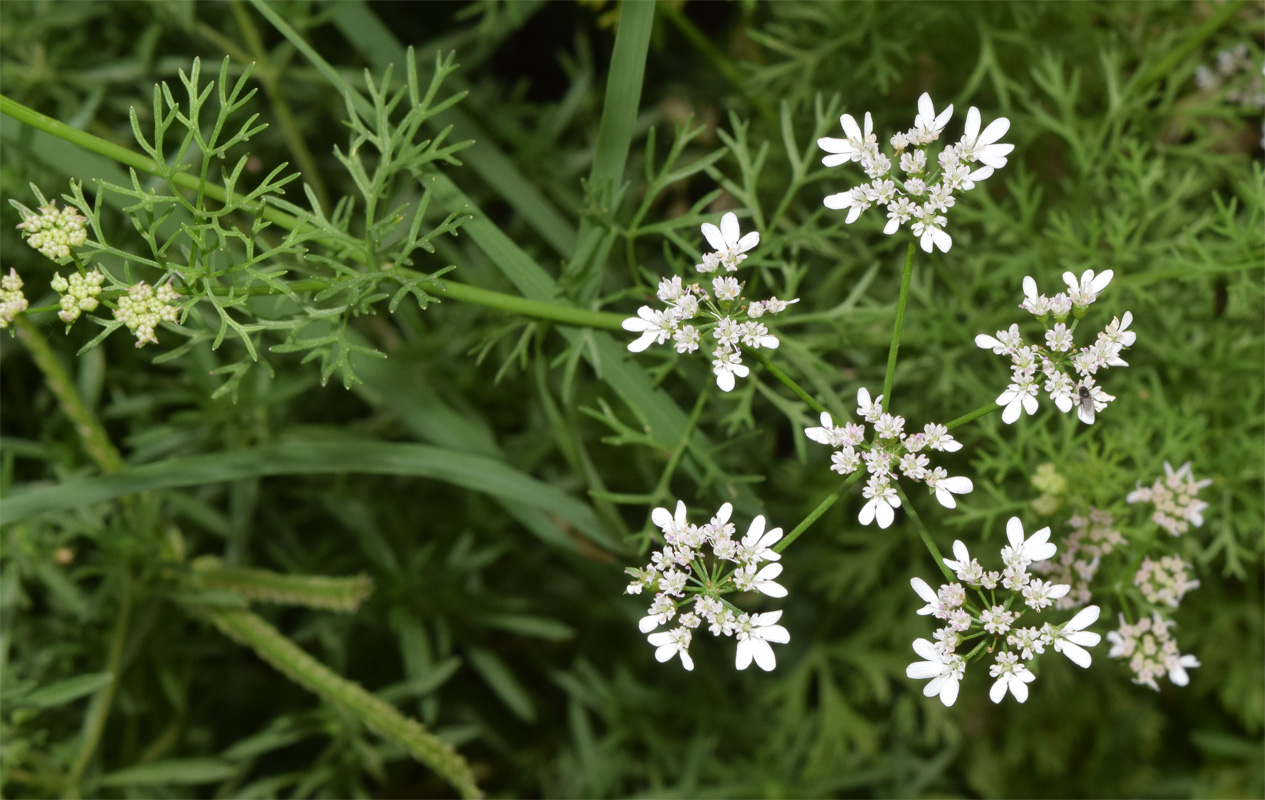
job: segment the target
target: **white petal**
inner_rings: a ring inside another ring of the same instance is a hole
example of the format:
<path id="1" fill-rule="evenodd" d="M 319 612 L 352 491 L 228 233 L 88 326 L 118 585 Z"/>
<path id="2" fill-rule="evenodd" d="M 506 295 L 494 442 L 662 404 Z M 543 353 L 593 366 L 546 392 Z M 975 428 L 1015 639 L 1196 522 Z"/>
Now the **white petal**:
<path id="1" fill-rule="evenodd" d="M 1078 418 L 1085 424 L 1091 425 L 1094 424 L 1095 418 L 1095 411 L 1092 407 L 1087 409 L 1083 404 L 1078 404 L 1077 409 Z"/>
<path id="2" fill-rule="evenodd" d="M 737 243 L 737 249 L 741 252 L 746 252 L 754 248 L 759 244 L 760 234 L 757 232 L 751 232 L 742 236 Z"/>
<path id="3" fill-rule="evenodd" d="M 758 666 L 765 671 L 772 671 L 776 665 L 776 660 L 775 655 L 771 647 L 766 641 L 758 640 L 752 640 L 755 661 Z"/>
<path id="4" fill-rule="evenodd" d="M 1062 631 L 1079 631 L 1098 620 L 1100 613 L 1100 608 L 1094 604 L 1086 607 L 1079 612 L 1067 623 L 1063 627 Z"/>
<path id="5" fill-rule="evenodd" d="M 851 149 L 851 145 L 846 139 L 842 139 L 827 137 L 817 138 L 817 143 L 820 149 L 832 154 L 849 153 Z"/>
<path id="6" fill-rule="evenodd" d="M 1091 282 L 1090 290 L 1096 293 L 1100 293 L 1110 282 L 1114 274 L 1112 270 L 1106 270 L 1095 277 Z"/>
<path id="7" fill-rule="evenodd" d="M 843 129 L 848 138 L 858 140 L 862 139 L 862 132 L 855 119 L 849 114 L 845 114 L 840 117 L 840 122 Z"/>
<path id="8" fill-rule="evenodd" d="M 702 232 L 705 237 L 714 250 L 720 251 L 725 249 L 726 245 L 720 229 L 711 223 L 702 223 L 701 228 Z"/>
<path id="9" fill-rule="evenodd" d="M 762 515 L 758 515 L 752 520 L 747 534 L 743 537 L 742 542 L 744 546 L 750 546 L 756 543 L 760 538 L 764 531 L 765 519 Z"/>
<path id="10" fill-rule="evenodd" d="M 990 698 L 995 704 L 999 704 L 1004 697 L 1007 691 L 1006 678 L 1002 677 L 995 682 L 991 688 L 989 694 Z"/>
<path id="11" fill-rule="evenodd" d="M 1019 396 L 1009 402 L 1003 412 L 1002 419 L 1005 424 L 1013 424 L 1019 417 L 1021 413 L 1021 402 Z M 1001 404 L 1001 398 L 998 398 L 998 404 Z"/>
<path id="12" fill-rule="evenodd" d="M 995 120 L 986 127 L 978 140 L 979 144 L 989 145 L 995 142 L 1003 136 L 1008 130 L 1010 126 L 1010 121 L 1006 118 L 1002 117 Z"/>
<path id="13" fill-rule="evenodd" d="M 1022 523 L 1019 517 L 1012 517 L 1007 522 L 1007 538 L 1012 548 L 1018 550 L 1023 546 L 1024 538 L 1024 533 Z"/>
<path id="14" fill-rule="evenodd" d="M 661 663 L 666 662 L 672 658 L 677 652 L 677 648 L 672 644 L 667 644 L 658 648 L 655 653 L 655 658 Z"/>
<path id="15" fill-rule="evenodd" d="M 735 382 L 734 376 L 732 372 L 728 370 L 716 371 L 717 379 L 717 384 L 720 389 L 725 392 L 729 392 L 734 388 Z"/>
<path id="16" fill-rule="evenodd" d="M 788 643 L 790 640 L 789 631 L 781 625 L 770 625 L 762 628 L 761 633 L 762 637 L 767 641 L 777 643 Z"/>
<path id="17" fill-rule="evenodd" d="M 976 107 L 969 107 L 964 130 L 964 140 L 969 143 L 973 143 L 977 140 L 977 136 L 981 121 L 979 112 Z"/>
<path id="18" fill-rule="evenodd" d="M 959 690 L 959 681 L 950 675 L 945 682 L 939 694 L 942 703 L 947 707 L 951 707 L 957 698 Z"/>
<path id="19" fill-rule="evenodd" d="M 736 216 L 733 212 L 728 212 L 722 216 L 720 227 L 720 231 L 726 246 L 732 246 L 737 244 L 740 236 L 740 230 L 738 220 Z"/>
<path id="20" fill-rule="evenodd" d="M 891 525 L 894 519 L 894 513 L 891 506 L 884 502 L 880 502 L 875 512 L 878 524 L 880 528 L 885 529 Z"/>
<path id="21" fill-rule="evenodd" d="M 861 525 L 868 525 L 874 520 L 875 516 L 876 501 L 872 499 L 863 506 L 858 515 L 858 520 Z"/>
<path id="22" fill-rule="evenodd" d="M 1057 650 L 1062 653 L 1070 660 L 1077 665 L 1083 668 L 1088 668 L 1092 662 L 1092 657 L 1086 650 L 1077 645 L 1067 641 L 1062 641 L 1057 643 Z"/>
<path id="23" fill-rule="evenodd" d="M 682 663 L 684 667 L 687 671 L 692 671 L 694 667 L 694 663 L 687 650 L 682 649 L 679 652 Z"/>
<path id="24" fill-rule="evenodd" d="M 1012 680 L 1009 687 L 1012 694 L 1019 703 L 1024 703 L 1028 697 L 1028 689 L 1026 683 L 1022 680 Z"/>
<path id="25" fill-rule="evenodd" d="M 737 645 L 735 667 L 739 670 L 745 670 L 750 664 L 753 656 L 752 649 L 752 639 L 747 639 L 738 642 Z"/>
<path id="26" fill-rule="evenodd" d="M 995 349 L 993 348 L 1004 347 L 995 337 L 984 334 L 980 334 L 975 337 L 975 344 L 982 349 Z"/>
<path id="27" fill-rule="evenodd" d="M 961 494 L 970 493 L 973 489 L 973 483 L 969 478 L 962 476 L 955 476 L 944 479 L 939 482 L 939 486 L 955 494 Z"/>
<path id="28" fill-rule="evenodd" d="M 656 526 L 662 529 L 670 526 L 673 522 L 673 518 L 670 512 L 665 508 L 659 507 L 652 510 L 652 520 Z"/>
<path id="29" fill-rule="evenodd" d="M 850 207 L 850 192 L 843 192 L 828 196 L 823 199 L 823 204 L 828 208 L 838 210 Z"/>
<path id="30" fill-rule="evenodd" d="M 925 601 L 930 604 L 934 604 L 938 602 L 938 595 L 924 580 L 919 577 L 915 577 L 910 580 L 911 586 L 918 595 Z M 914 648 L 919 654 L 929 658 L 930 656 L 924 655 L 919 649 L 919 642 L 928 642 L 924 639 L 919 639 L 914 642 Z M 926 644 L 930 649 L 930 643 Z"/>
<path id="31" fill-rule="evenodd" d="M 914 651 L 921 657 L 930 662 L 940 663 L 941 659 L 936 652 L 933 644 L 928 639 L 920 638 L 915 640 L 912 644 Z"/>
<path id="32" fill-rule="evenodd" d="M 648 633 L 654 630 L 660 623 L 658 616 L 646 616 L 641 619 L 638 626 L 640 631 L 643 633 Z M 657 644 L 653 640 L 650 644 Z"/>

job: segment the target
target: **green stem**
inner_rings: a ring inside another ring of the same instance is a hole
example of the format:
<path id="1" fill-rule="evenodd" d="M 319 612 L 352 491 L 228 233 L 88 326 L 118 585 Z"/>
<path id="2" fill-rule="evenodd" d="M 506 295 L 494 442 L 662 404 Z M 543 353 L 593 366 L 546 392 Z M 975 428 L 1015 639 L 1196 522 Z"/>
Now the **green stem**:
<path id="1" fill-rule="evenodd" d="M 903 490 L 898 482 L 893 482 L 905 510 L 940 570 L 950 582 L 956 581 L 956 576 L 944 563 L 943 555 L 931 538 L 929 532 L 910 502 L 908 497 Z"/>
<path id="2" fill-rule="evenodd" d="M 857 471 L 846 479 L 799 523 L 783 540 L 776 544 L 772 549 L 779 553 L 783 551 L 831 507 L 837 502 L 842 495 L 862 477 L 863 472 Z"/>
<path id="3" fill-rule="evenodd" d="M 203 188 L 207 197 L 219 203 L 225 202 L 226 196 L 222 188 L 212 183 L 200 188 L 198 177 L 183 172 L 170 174 L 143 155 L 74 128 L 0 95 L 0 112 L 32 127 L 142 172 L 162 177 L 180 188 L 195 191 Z M 444 279 L 444 295 L 456 300 L 501 310 L 524 316 L 578 326 L 617 330 L 624 317 L 617 314 L 577 308 L 573 306 L 526 299 L 519 296 L 495 292 Z M 299 228 L 300 219 L 265 204 L 261 212 L 262 219 L 288 230 Z M 351 252 L 350 258 L 364 258 L 358 252 Z M 316 241 L 334 244 L 317 237 Z"/>
<path id="4" fill-rule="evenodd" d="M 742 349 L 754 358 L 768 371 L 791 390 L 815 411 L 819 413 L 826 411 L 825 407 L 815 399 L 805 390 L 776 366 L 760 349 L 746 347 Z"/>
<path id="5" fill-rule="evenodd" d="M 884 409 L 892 409 L 891 395 L 898 350 L 908 296 L 915 246 L 915 242 L 911 241 L 908 247 L 906 260 L 902 277 L 892 340 L 889 350 L 886 372 L 883 387 Z"/>
<path id="6" fill-rule="evenodd" d="M 130 617 L 132 602 L 132 582 L 130 574 L 125 574 L 122 602 L 110 648 L 106 669 L 113 677 L 110 683 L 100 690 L 89 706 L 84 727 L 84 740 L 65 783 L 67 794 L 75 798 L 80 797 L 79 788 L 80 780 L 92 757 L 103 734 L 120 678 L 120 670 L 124 649 L 130 626 Z"/>
<path id="7" fill-rule="evenodd" d="M 245 610 L 219 607 L 187 606 L 189 611 L 211 622 L 226 635 L 249 648 L 288 678 L 324 699 L 348 710 L 367 726 L 403 749 L 444 778 L 465 798 L 482 797 L 468 763 L 454 748 L 425 729 L 422 725 L 372 694 L 358 684 L 343 678 L 318 661 L 259 616 Z"/>
<path id="8" fill-rule="evenodd" d="M 991 402 L 953 420 L 945 424 L 946 429 L 951 430 L 961 425 L 996 411 L 1003 407 L 993 402 Z"/>
<path id="9" fill-rule="evenodd" d="M 20 317 L 15 322 L 16 332 L 45 378 L 45 384 L 53 394 L 61 408 L 71 420 L 88 454 L 104 473 L 118 472 L 125 463 L 99 421 L 83 400 L 65 368 L 53 352 L 47 340 L 30 320 Z"/>

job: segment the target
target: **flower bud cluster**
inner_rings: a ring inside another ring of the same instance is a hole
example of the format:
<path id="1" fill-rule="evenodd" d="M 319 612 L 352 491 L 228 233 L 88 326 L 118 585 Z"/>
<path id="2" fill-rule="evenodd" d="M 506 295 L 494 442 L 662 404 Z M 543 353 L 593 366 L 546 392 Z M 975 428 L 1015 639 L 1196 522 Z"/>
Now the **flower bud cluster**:
<path id="1" fill-rule="evenodd" d="M 0 329 L 7 328 L 15 318 L 29 307 L 29 303 L 22 292 L 23 282 L 15 269 L 11 268 L 9 274 L 0 279 Z"/>
<path id="2" fill-rule="evenodd" d="M 890 527 L 901 501 L 894 485 L 899 475 L 925 484 L 943 506 L 953 508 L 957 505 L 953 495 L 969 493 L 974 487 L 967 477 L 949 477 L 944 467 L 931 467 L 925 450 L 955 452 L 962 447 L 941 424 L 929 423 L 919 433 L 905 433 L 905 418 L 884 413 L 882 395 L 872 402 L 868 390 L 861 388 L 857 394 L 857 414 L 874 428 L 873 442 L 865 443 L 865 425 L 858 423 L 836 424 L 828 412 L 821 413 L 821 426 L 806 428 L 805 433 L 811 440 L 834 448 L 831 470 L 843 475 L 852 474 L 864 465 L 870 476 L 862 493 L 867 500 L 859 515 L 860 524 L 867 525 L 876 520 L 880 528 Z"/>
<path id="3" fill-rule="evenodd" d="M 953 542 L 954 559 L 943 560 L 961 582 L 948 584 L 935 591 L 921 578 L 913 578 L 910 585 L 927 604 L 917 612 L 944 621 L 946 626 L 935 632 L 935 642 L 919 638 L 913 644 L 914 651 L 925 660 L 908 665 L 908 678 L 930 680 L 923 692 L 928 697 L 938 695 L 946 706 L 953 705 L 969 659 L 981 658 L 986 652 L 1000 651 L 988 671 L 995 680 L 989 697 L 998 704 L 1008 692 L 1021 704 L 1028 698 L 1028 685 L 1036 676 L 1027 666 L 1050 647 L 1085 669 L 1093 660 L 1085 648 L 1097 645 L 1102 637 L 1084 629 L 1098 619 L 1100 609 L 1089 605 L 1061 626 L 1046 622 L 1038 627 L 1018 627 L 1025 614 L 1040 614 L 1071 589 L 1067 584 L 1056 585 L 1029 575 L 1028 567 L 1051 558 L 1058 548 L 1049 542 L 1050 530 L 1046 527 L 1025 538 L 1021 520 L 1011 517 L 1007 525 L 1008 545 L 1000 550 L 1005 570 L 986 572 L 961 541 Z M 976 639 L 980 640 L 966 656 L 958 652 L 962 645 Z M 977 602 L 969 601 L 965 587 L 975 590 Z M 997 586 L 1009 591 L 1009 597 L 998 598 Z M 1014 608 L 1019 599 L 1028 609 Z M 977 625 L 981 631 L 970 632 Z"/>
<path id="4" fill-rule="evenodd" d="M 1112 515 L 1106 511 L 1091 507 L 1087 516 L 1075 515 L 1066 523 L 1073 531 L 1063 539 L 1063 549 L 1057 560 L 1047 561 L 1034 565 L 1034 571 L 1044 575 L 1054 582 L 1069 584 L 1072 588 L 1067 595 L 1057 600 L 1055 607 L 1061 610 L 1067 610 L 1084 606 L 1089 603 L 1092 593 L 1090 586 L 1100 567 L 1101 559 L 1126 544 L 1126 540 L 1120 531 L 1115 529 Z"/>
<path id="5" fill-rule="evenodd" d="M 120 297 L 114 315 L 117 320 L 127 326 L 135 335 L 137 339 L 136 347 L 141 347 L 148 343 L 158 343 L 155 333 L 156 326 L 161 322 L 178 323 L 179 307 L 174 304 L 180 296 L 170 284 L 164 284 L 156 289 L 141 281 L 128 289 L 128 294 Z"/>
<path id="6" fill-rule="evenodd" d="M 1199 587 L 1201 582 L 1189 578 L 1188 570 L 1192 566 L 1179 557 L 1170 555 L 1161 557 L 1159 561 L 1152 561 L 1149 557 L 1145 557 L 1134 578 L 1134 585 L 1138 587 L 1148 602 L 1155 604 L 1163 604 L 1176 609 L 1186 592 Z"/>
<path id="7" fill-rule="evenodd" d="M 774 581 L 783 571 L 779 562 L 780 554 L 771 547 L 783 537 L 780 527 L 765 531 L 765 517 L 755 516 L 746 535 L 740 541 L 733 538 L 737 530 L 730 521 L 732 506 L 726 502 L 706 525 L 689 524 L 685 503 L 678 501 L 674 515 L 665 508 L 655 508 L 651 519 L 662 531 L 664 546 L 652 554 L 651 562 L 641 569 L 629 568 L 624 571 L 633 578 L 625 593 L 641 594 L 644 589 L 655 594 L 646 616 L 638 624 L 656 650 L 656 659 L 663 663 L 678 655 L 687 671 L 694 669 L 689 650 L 694 632 L 705 623 L 714 636 L 732 636 L 737 640 L 736 669 L 743 670 L 753 661 L 768 672 L 777 665 L 770 643 L 788 643 L 790 633 L 778 623 L 782 611 L 748 614 L 721 597 L 732 592 L 758 592 L 777 599 L 787 595 L 786 589 Z M 655 629 L 675 619 L 677 627 L 652 633 Z"/>
<path id="8" fill-rule="evenodd" d="M 1129 666 L 1134 674 L 1132 683 L 1148 686 L 1154 690 L 1160 691 L 1156 680 L 1166 674 L 1171 682 L 1181 687 L 1189 683 L 1188 669 L 1199 667 L 1200 663 L 1194 655 L 1181 655 L 1169 630 L 1175 623 L 1163 619 L 1157 611 L 1151 617 L 1142 619 L 1131 625 L 1126 623 L 1124 617 L 1120 616 L 1120 629 L 1106 633 L 1108 641 L 1112 644 L 1108 657 L 1129 659 Z"/>
<path id="9" fill-rule="evenodd" d="M 685 283 L 677 276 L 661 279 L 656 296 L 668 307 L 662 311 L 645 305 L 638 309 L 638 316 L 623 320 L 623 329 L 642 334 L 627 347 L 631 352 L 642 352 L 651 345 L 672 341 L 678 353 L 691 353 L 699 349 L 708 333 L 716 341 L 712 364 L 719 388 L 728 393 L 735 387 L 735 377 L 746 377 L 750 372 L 741 359 L 741 347 L 776 349 L 780 342 L 761 320 L 766 316 L 779 313 L 798 300 L 746 301 L 742 294 L 745 284 L 728 275 L 716 275 L 711 281 L 711 293 L 699 282 Z M 719 227 L 705 222 L 701 230 L 715 251 L 705 254 L 695 269 L 702 274 L 711 274 L 722 268 L 731 273 L 747 258 L 746 253 L 759 244 L 759 234 L 754 232 L 741 236 L 736 214 L 726 212 Z"/>
<path id="10" fill-rule="evenodd" d="M 1122 318 L 1113 318 L 1092 345 L 1076 349 L 1072 338 L 1076 324 L 1110 281 L 1113 273 L 1109 270 L 1097 275 L 1091 270 L 1086 270 L 1079 280 L 1069 271 L 1062 276 L 1070 289 L 1051 298 L 1038 294 L 1035 280 L 1025 276 L 1023 283 L 1025 299 L 1019 306 L 1037 316 L 1046 327 L 1045 345 L 1029 345 L 1024 342 L 1017 325 L 1012 324 L 1008 331 L 997 331 L 996 336 L 981 334 L 975 337 L 976 346 L 1010 357 L 1012 364 L 1012 381 L 995 402 L 1005 407 L 1002 418 L 1008 425 L 1017 420 L 1022 410 L 1032 416 L 1038 408 L 1038 389 L 1043 388 L 1061 412 L 1067 413 L 1076 407 L 1079 420 L 1086 424 L 1094 424 L 1096 414 L 1116 398 L 1097 385 L 1095 376 L 1110 367 L 1129 366 L 1119 355 L 1136 341 L 1136 333 L 1127 330 L 1132 321 L 1132 314 L 1126 311 Z M 1065 323 L 1070 313 L 1077 318 L 1069 328 Z M 1046 324 L 1050 315 L 1056 320 L 1052 327 Z"/>
<path id="11" fill-rule="evenodd" d="M 61 295 L 60 301 L 61 309 L 58 313 L 59 318 L 68 324 L 73 324 L 84 311 L 91 312 L 99 306 L 99 298 L 105 275 L 95 270 L 86 274 L 72 273 L 67 279 L 56 272 L 50 286 Z"/>
<path id="12" fill-rule="evenodd" d="M 919 98 L 917 115 L 912 128 L 891 138 L 892 157 L 880 152 L 869 111 L 864 115 L 864 131 L 849 113 L 840 118 L 846 139 L 820 138 L 817 145 L 828 154 L 822 161 L 828 167 L 858 161 L 871 181 L 823 199 L 829 209 L 848 209 L 847 224 L 853 223 L 864 210 L 875 204 L 887 209 L 888 222 L 883 232 L 891 235 L 908 222 L 924 251 L 930 253 L 934 247 L 946 252 L 951 248 L 952 238 L 944 229 L 947 221 L 944 215 L 955 203 L 954 192 L 967 192 L 1005 165 L 1014 145 L 997 143 L 1009 128 L 1009 121 L 1000 117 L 980 132 L 981 114 L 974 106 L 968 111 L 964 134 L 959 141 L 940 150 L 933 161 L 939 169 L 928 167 L 932 160 L 924 147 L 937 141 L 952 115 L 952 104 L 936 115 L 931 97 L 925 93 Z M 894 161 L 899 163 L 899 172 L 893 172 Z"/>
<path id="13" fill-rule="evenodd" d="M 70 248 L 82 246 L 87 240 L 86 218 L 69 207 L 58 209 L 54 200 L 47 205 L 40 207 L 38 214 L 22 206 L 18 206 L 24 220 L 16 226 L 22 233 L 28 244 L 50 259 L 55 260 L 70 258 Z"/>
<path id="14" fill-rule="evenodd" d="M 1175 537 L 1181 536 L 1192 525 L 1199 528 L 1203 522 L 1202 512 L 1209 504 L 1197 499 L 1197 491 L 1211 484 L 1211 479 L 1194 480 L 1189 461 L 1174 471 L 1168 462 L 1164 462 L 1165 476 L 1157 479 L 1151 487 L 1142 487 L 1139 481 L 1136 489 L 1127 495 L 1126 500 L 1129 504 L 1142 502 L 1156 506 L 1151 519 Z"/>

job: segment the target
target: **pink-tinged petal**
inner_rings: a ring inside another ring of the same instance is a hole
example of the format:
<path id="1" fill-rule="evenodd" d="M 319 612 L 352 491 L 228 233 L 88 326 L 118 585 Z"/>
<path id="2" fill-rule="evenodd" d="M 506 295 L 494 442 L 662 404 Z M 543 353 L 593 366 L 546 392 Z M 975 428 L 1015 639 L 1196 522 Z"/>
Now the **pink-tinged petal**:
<path id="1" fill-rule="evenodd" d="M 732 246 L 738 243 L 740 235 L 740 230 L 738 220 L 736 216 L 733 212 L 728 212 L 722 216 L 720 227 L 721 234 L 724 239 L 726 246 Z"/>
<path id="2" fill-rule="evenodd" d="M 726 245 L 720 229 L 712 223 L 702 223 L 701 230 L 713 250 L 720 251 L 725 249 Z"/>

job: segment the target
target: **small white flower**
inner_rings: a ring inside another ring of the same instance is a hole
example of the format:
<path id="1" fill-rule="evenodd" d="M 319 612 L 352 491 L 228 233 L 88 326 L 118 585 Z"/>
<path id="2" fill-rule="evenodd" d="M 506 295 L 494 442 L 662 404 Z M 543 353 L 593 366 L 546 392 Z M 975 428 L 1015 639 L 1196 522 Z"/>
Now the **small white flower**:
<path id="1" fill-rule="evenodd" d="M 953 552 L 956 560 L 943 559 L 943 563 L 954 571 L 959 580 L 972 585 L 983 583 L 983 569 L 977 560 L 972 559 L 966 546 L 961 540 L 955 540 L 953 547 Z"/>
<path id="2" fill-rule="evenodd" d="M 874 423 L 880 419 L 883 412 L 882 407 L 883 396 L 879 395 L 872 403 L 868 391 L 864 388 L 859 388 L 857 394 L 857 400 L 858 406 L 855 412 L 864 418 L 868 422 Z"/>
<path id="3" fill-rule="evenodd" d="M 948 252 L 952 244 L 952 237 L 942 229 L 948 220 L 943 215 L 928 214 L 912 224 L 912 233 L 919 238 L 921 248 L 927 253 L 931 253 L 934 249 L 938 249 L 942 252 Z"/>
<path id="4" fill-rule="evenodd" d="M 997 405 L 1005 406 L 1002 417 L 1004 423 L 1012 424 L 1019 418 L 1021 411 L 1025 412 L 1030 416 L 1036 413 L 1039 407 L 1036 395 L 1038 390 L 1036 385 L 1031 378 L 1022 378 L 1009 384 L 1007 388 L 996 400 Z M 981 337 L 977 337 L 978 344 Z"/>
<path id="5" fill-rule="evenodd" d="M 726 268 L 732 271 L 745 257 L 744 253 L 759 245 L 759 232 L 751 232 L 745 235 L 741 235 L 737 216 L 731 211 L 722 216 L 720 228 L 710 223 L 703 223 L 701 229 L 704 236 L 720 257 Z"/>
<path id="6" fill-rule="evenodd" d="M 642 352 L 652 344 L 656 343 L 661 344 L 672 336 L 675 323 L 671 316 L 668 312 L 654 309 L 648 306 L 643 306 L 638 309 L 638 316 L 626 319 L 621 323 L 624 329 L 633 332 L 641 332 L 641 336 L 636 340 L 628 345 L 627 349 L 632 352 Z"/>
<path id="7" fill-rule="evenodd" d="M 1005 166 L 1007 162 L 1006 156 L 1014 150 L 1014 145 L 996 143 L 1009 130 L 1009 120 L 1003 117 L 996 119 L 980 133 L 981 117 L 977 108 L 971 107 L 968 111 L 963 138 L 954 148 L 963 160 L 976 161 L 994 169 L 999 169 Z"/>
<path id="8" fill-rule="evenodd" d="M 911 586 L 921 599 L 927 604 L 916 612 L 920 615 L 932 615 L 938 618 L 944 618 L 947 611 L 943 606 L 939 596 L 921 577 L 915 577 L 910 580 Z"/>
<path id="9" fill-rule="evenodd" d="M 954 105 L 950 104 L 937 116 L 935 112 L 933 102 L 928 93 L 923 93 L 918 100 L 918 113 L 915 119 L 914 128 L 923 143 L 929 143 L 937 139 L 952 115 Z"/>
<path id="10" fill-rule="evenodd" d="M 693 670 L 694 664 L 688 652 L 688 648 L 692 638 L 692 633 L 688 628 L 679 627 L 672 630 L 653 633 L 648 636 L 648 642 L 657 648 L 655 654 L 656 660 L 662 663 L 668 661 L 675 655 L 679 655 L 685 670 Z"/>
<path id="11" fill-rule="evenodd" d="M 713 354 L 713 371 L 717 378 L 717 385 L 722 391 L 731 392 L 735 385 L 735 375 L 739 377 L 745 377 L 749 375 L 749 368 L 742 364 L 740 353 L 735 351 L 727 351 L 718 348 Z"/>
<path id="12" fill-rule="evenodd" d="M 913 643 L 913 649 L 924 661 L 911 663 L 906 670 L 907 677 L 911 679 L 931 679 L 922 691 L 928 697 L 938 695 L 945 707 L 952 706 L 958 696 L 960 679 L 964 676 L 965 660 L 959 655 L 941 653 L 929 640 L 918 638 Z"/>
<path id="13" fill-rule="evenodd" d="M 885 529 L 891 525 L 894 519 L 894 509 L 900 507 L 901 501 L 894 488 L 888 484 L 885 477 L 875 475 L 861 492 L 868 500 L 859 513 L 858 520 L 862 525 L 867 525 L 877 519 L 879 527 Z"/>
<path id="14" fill-rule="evenodd" d="M 781 598 L 787 596 L 788 591 L 774 580 L 782 573 L 783 565 L 776 563 L 771 563 L 762 567 L 757 573 L 754 564 L 736 570 L 733 575 L 733 580 L 738 589 L 742 591 L 756 591 L 771 597 Z"/>
<path id="15" fill-rule="evenodd" d="M 1070 592 L 1071 588 L 1070 584 L 1054 584 L 1034 577 L 1022 590 L 1026 604 L 1035 610 L 1040 611 L 1052 605 L 1054 601 L 1064 597 Z"/>
<path id="16" fill-rule="evenodd" d="M 1051 532 L 1048 526 L 1037 531 L 1025 539 L 1021 520 L 1017 517 L 1011 517 L 1007 523 L 1007 538 L 1010 546 L 1002 548 L 1002 557 L 1007 566 L 1018 566 L 1025 567 L 1032 563 L 1046 560 L 1054 556 L 1057 551 L 1057 546 L 1049 542 Z"/>
<path id="17" fill-rule="evenodd" d="M 949 477 L 944 477 L 945 469 L 936 466 L 924 479 L 928 486 L 933 489 L 937 500 L 943 506 L 947 508 L 956 508 L 956 501 L 953 495 L 970 493 L 973 489 L 973 483 L 969 478 L 961 476 Z"/>
<path id="18" fill-rule="evenodd" d="M 782 610 L 753 615 L 742 614 L 737 621 L 736 637 L 738 641 L 736 656 L 736 669 L 745 670 L 753 660 L 762 670 L 771 671 L 776 667 L 776 657 L 769 643 L 789 643 L 789 633 L 783 626 L 776 624 L 780 618 Z"/>
<path id="19" fill-rule="evenodd" d="M 1186 686 L 1189 682 L 1189 677 L 1186 671 L 1188 669 L 1200 667 L 1202 665 L 1195 656 L 1187 654 L 1188 655 L 1182 655 L 1168 664 L 1168 676 L 1171 682 L 1178 686 Z"/>
<path id="20" fill-rule="evenodd" d="M 783 532 L 780 527 L 771 529 L 766 532 L 764 528 L 766 521 L 762 514 L 754 518 L 747 533 L 743 538 L 741 543 L 744 553 L 744 559 L 753 564 L 763 561 L 780 561 L 780 553 L 773 550 L 772 546 L 782 538 Z"/>
<path id="21" fill-rule="evenodd" d="M 1053 647 L 1056 652 L 1061 652 L 1074 663 L 1083 668 L 1088 668 L 1093 660 L 1090 655 L 1084 648 L 1095 646 L 1102 640 L 1100 634 L 1083 630 L 1097 620 L 1101 611 L 1097 605 L 1090 605 L 1081 610 L 1054 635 Z"/>
<path id="22" fill-rule="evenodd" d="M 998 678 L 990 691 L 990 699 L 995 703 L 1000 703 L 1005 696 L 1008 690 L 1018 702 L 1022 703 L 1026 701 L 1028 694 L 1027 684 L 1035 681 L 1035 676 L 1024 664 L 1020 663 L 1017 656 L 1010 652 L 998 653 L 996 665 L 990 666 L 990 675 Z"/>
<path id="23" fill-rule="evenodd" d="M 873 131 L 873 122 L 870 112 L 864 114 L 864 134 L 851 114 L 845 114 L 840 117 L 840 122 L 847 139 L 827 138 L 818 138 L 818 147 L 830 154 L 822 158 L 823 166 L 832 167 L 852 161 L 860 161 L 864 152 L 875 147 L 876 141 Z"/>

